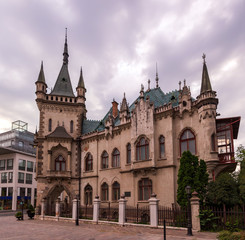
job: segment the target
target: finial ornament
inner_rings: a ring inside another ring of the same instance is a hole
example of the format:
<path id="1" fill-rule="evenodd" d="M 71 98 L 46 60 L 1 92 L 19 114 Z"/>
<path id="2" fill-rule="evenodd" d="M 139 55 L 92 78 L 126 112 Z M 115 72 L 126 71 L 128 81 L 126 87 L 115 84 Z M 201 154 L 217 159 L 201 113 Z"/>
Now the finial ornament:
<path id="1" fill-rule="evenodd" d="M 150 79 L 148 79 L 148 90 L 150 90 Z"/>
<path id="2" fill-rule="evenodd" d="M 159 80 L 158 75 L 157 62 L 156 63 L 156 88 L 158 88 L 159 87 L 158 82 Z"/>
<path id="3" fill-rule="evenodd" d="M 179 81 L 179 90 L 181 90 L 181 81 Z"/>
<path id="4" fill-rule="evenodd" d="M 205 58 L 206 60 L 206 55 L 203 53 L 202 59 L 203 57 L 203 63 L 206 63 Z"/>
<path id="5" fill-rule="evenodd" d="M 184 79 L 184 88 L 186 85 L 186 79 Z"/>
<path id="6" fill-rule="evenodd" d="M 142 83 L 141 86 L 141 91 L 144 91 L 144 87 Z"/>
<path id="7" fill-rule="evenodd" d="M 125 95 L 125 91 L 124 94 L 124 98 L 126 98 Z"/>

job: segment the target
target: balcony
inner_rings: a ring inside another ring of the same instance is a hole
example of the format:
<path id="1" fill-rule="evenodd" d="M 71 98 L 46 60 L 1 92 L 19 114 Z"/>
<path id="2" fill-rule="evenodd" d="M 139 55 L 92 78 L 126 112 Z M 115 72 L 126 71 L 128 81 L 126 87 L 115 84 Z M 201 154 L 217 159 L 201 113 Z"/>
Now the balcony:
<path id="1" fill-rule="evenodd" d="M 220 164 L 221 163 L 235 163 L 234 152 L 229 152 L 231 153 L 222 153 L 218 154 Z"/>

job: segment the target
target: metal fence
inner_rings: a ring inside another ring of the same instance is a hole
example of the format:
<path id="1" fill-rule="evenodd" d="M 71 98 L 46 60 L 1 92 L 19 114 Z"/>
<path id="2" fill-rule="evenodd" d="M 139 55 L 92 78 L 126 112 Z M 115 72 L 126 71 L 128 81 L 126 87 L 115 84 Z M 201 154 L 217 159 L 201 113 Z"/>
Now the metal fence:
<path id="1" fill-rule="evenodd" d="M 72 204 L 61 203 L 60 206 L 60 217 L 71 218 L 72 218 Z"/>
<path id="2" fill-rule="evenodd" d="M 91 219 L 89 220 L 93 219 L 93 206 L 89 205 L 82 205 L 81 207 L 80 205 L 79 212 L 79 219 Z"/>
<path id="3" fill-rule="evenodd" d="M 118 205 L 116 206 L 111 206 L 110 202 L 108 202 L 108 205 L 101 205 L 100 209 L 99 210 L 99 220 L 110 221 L 118 222 L 119 213 L 119 209 Z"/>
<path id="4" fill-rule="evenodd" d="M 187 209 L 182 208 L 173 206 L 172 208 L 168 207 L 160 206 L 158 208 L 158 224 L 162 226 L 165 219 L 166 226 L 183 227 L 187 227 Z"/>
<path id="5" fill-rule="evenodd" d="M 209 230 L 207 229 L 213 227 L 217 228 L 214 230 L 218 230 L 227 229 L 231 230 L 235 228 L 241 229 L 245 230 L 245 206 L 236 206 L 232 208 L 226 208 L 225 205 L 221 208 L 222 207 L 208 206 L 200 206 L 200 214 L 204 217 L 201 217 L 201 224 L 202 222 L 202 218 L 205 222 L 205 219 L 209 218 L 209 226 L 202 224 L 201 225 L 202 229 L 205 230 Z"/>
<path id="6" fill-rule="evenodd" d="M 149 206 L 145 206 L 139 207 L 139 205 L 138 203 L 136 207 L 130 206 L 126 206 L 126 210 L 125 214 L 126 218 L 126 222 L 131 223 L 148 224 L 150 223 L 150 213 Z"/>

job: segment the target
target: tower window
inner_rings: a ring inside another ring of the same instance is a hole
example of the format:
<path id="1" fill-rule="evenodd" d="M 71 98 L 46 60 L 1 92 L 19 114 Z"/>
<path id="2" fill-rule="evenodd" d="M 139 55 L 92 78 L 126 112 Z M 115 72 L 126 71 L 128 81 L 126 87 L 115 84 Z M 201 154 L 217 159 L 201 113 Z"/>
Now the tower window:
<path id="1" fill-rule="evenodd" d="M 70 123 L 70 133 L 73 133 L 73 127 L 74 123 L 73 125 L 73 120 L 71 120 Z"/>
<path id="2" fill-rule="evenodd" d="M 55 160 L 55 170 L 58 171 L 65 171 L 65 168 L 66 162 L 62 155 L 59 155 Z"/>
<path id="3" fill-rule="evenodd" d="M 52 119 L 49 119 L 48 130 L 50 133 L 52 130 Z"/>
<path id="4" fill-rule="evenodd" d="M 159 139 L 160 154 L 160 158 L 164 158 L 165 156 L 165 137 L 161 135 Z"/>

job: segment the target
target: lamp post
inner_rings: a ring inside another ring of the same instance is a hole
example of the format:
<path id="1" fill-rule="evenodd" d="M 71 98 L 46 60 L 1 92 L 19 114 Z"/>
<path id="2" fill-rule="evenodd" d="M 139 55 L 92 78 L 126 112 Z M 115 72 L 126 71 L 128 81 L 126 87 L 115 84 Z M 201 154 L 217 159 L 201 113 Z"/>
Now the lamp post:
<path id="1" fill-rule="evenodd" d="M 187 214 L 188 212 L 187 219 L 187 234 L 188 236 L 192 236 L 193 235 L 192 232 L 192 228 L 191 213 L 191 207 L 190 203 L 191 193 L 191 188 L 190 186 L 186 186 L 185 190 L 186 190 L 188 202 L 187 209 Z"/>

